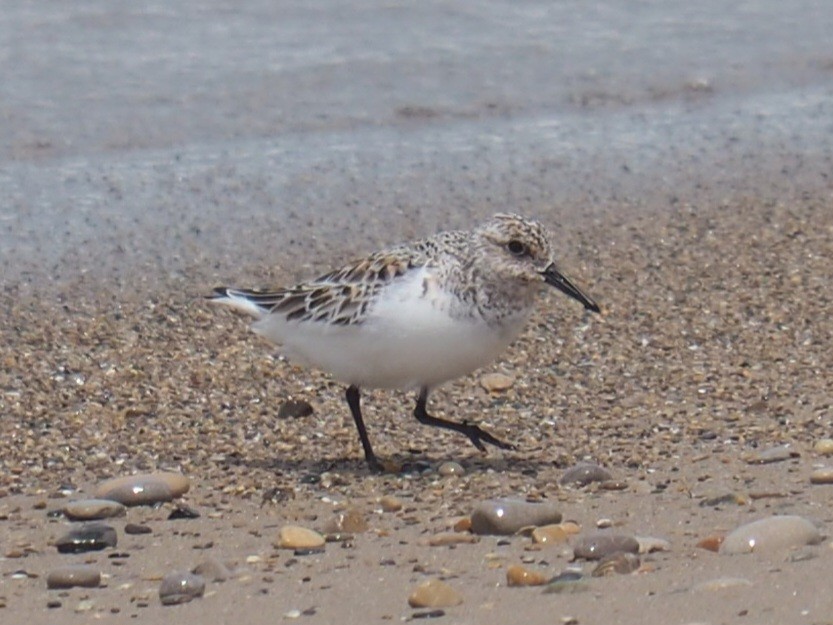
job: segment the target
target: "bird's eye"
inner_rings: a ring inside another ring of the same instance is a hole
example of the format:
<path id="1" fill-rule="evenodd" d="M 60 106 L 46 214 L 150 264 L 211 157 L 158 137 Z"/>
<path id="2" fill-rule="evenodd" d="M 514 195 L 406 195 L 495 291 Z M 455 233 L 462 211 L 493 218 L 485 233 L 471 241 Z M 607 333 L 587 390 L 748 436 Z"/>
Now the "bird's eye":
<path id="1" fill-rule="evenodd" d="M 507 243 L 506 248 L 512 255 L 517 256 L 523 256 L 528 254 L 528 249 L 526 245 L 520 241 L 516 240 L 512 240 Z"/>

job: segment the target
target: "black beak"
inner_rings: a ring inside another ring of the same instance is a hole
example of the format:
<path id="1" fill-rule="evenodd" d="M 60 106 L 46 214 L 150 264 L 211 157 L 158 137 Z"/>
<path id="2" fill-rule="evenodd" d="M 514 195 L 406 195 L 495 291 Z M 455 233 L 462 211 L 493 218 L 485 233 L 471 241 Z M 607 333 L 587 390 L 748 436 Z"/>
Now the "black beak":
<path id="1" fill-rule="evenodd" d="M 600 308 L 590 297 L 585 294 L 567 278 L 563 274 L 559 272 L 554 263 L 551 263 L 542 273 L 546 283 L 553 286 L 567 295 L 582 303 L 586 309 L 596 313 L 600 313 Z"/>

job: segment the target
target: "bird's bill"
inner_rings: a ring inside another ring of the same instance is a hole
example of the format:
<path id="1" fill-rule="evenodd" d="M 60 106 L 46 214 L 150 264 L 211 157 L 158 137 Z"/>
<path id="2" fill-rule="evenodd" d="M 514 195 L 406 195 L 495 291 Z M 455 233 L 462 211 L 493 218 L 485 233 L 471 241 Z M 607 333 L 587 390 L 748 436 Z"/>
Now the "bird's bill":
<path id="1" fill-rule="evenodd" d="M 546 283 L 554 287 L 583 304 L 586 309 L 597 313 L 601 312 L 598 304 L 582 291 L 557 269 L 554 264 L 551 264 L 541 273 Z"/>

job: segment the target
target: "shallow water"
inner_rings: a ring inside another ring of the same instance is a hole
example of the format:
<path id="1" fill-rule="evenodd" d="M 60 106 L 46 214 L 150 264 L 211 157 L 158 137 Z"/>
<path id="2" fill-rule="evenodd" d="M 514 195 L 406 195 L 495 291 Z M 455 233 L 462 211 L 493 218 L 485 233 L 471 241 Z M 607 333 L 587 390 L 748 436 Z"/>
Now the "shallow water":
<path id="1" fill-rule="evenodd" d="M 120 278 L 138 267 L 147 274 L 178 275 L 207 264 L 221 276 L 258 263 L 281 262 L 300 270 L 311 253 L 350 253 L 446 227 L 461 227 L 497 210 L 511 209 L 578 227 L 588 219 L 680 203 L 721 202 L 740 195 L 771 201 L 809 193 L 830 197 L 833 144 L 833 4 L 823 1 L 691 2 L 607 2 L 448 3 L 346 2 L 296 3 L 248 2 L 233 8 L 219 2 L 162 2 L 6 3 L 0 25 L 0 72 L 4 84 L 0 107 L 0 183 L 6 192 L 0 210 L 0 261 L 7 284 L 70 280 L 82 273 Z"/>

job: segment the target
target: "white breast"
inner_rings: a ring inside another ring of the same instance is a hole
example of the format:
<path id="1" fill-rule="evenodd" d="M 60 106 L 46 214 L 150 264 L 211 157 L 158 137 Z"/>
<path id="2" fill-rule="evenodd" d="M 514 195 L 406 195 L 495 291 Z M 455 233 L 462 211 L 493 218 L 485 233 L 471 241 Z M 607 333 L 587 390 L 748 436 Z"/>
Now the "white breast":
<path id="1" fill-rule="evenodd" d="M 470 372 L 490 362 L 506 348 L 521 330 L 525 315 L 519 316 L 498 327 L 488 325 L 478 317 L 452 317 L 449 311 L 454 303 L 452 296 L 439 289 L 428 270 L 422 269 L 410 272 L 390 285 L 375 303 L 363 323 L 353 326 L 337 326 L 319 322 L 287 321 L 280 315 L 269 315 L 254 324 L 255 331 L 282 345 L 287 357 L 326 371 L 345 383 L 378 388 L 407 388 L 432 387 Z"/>

